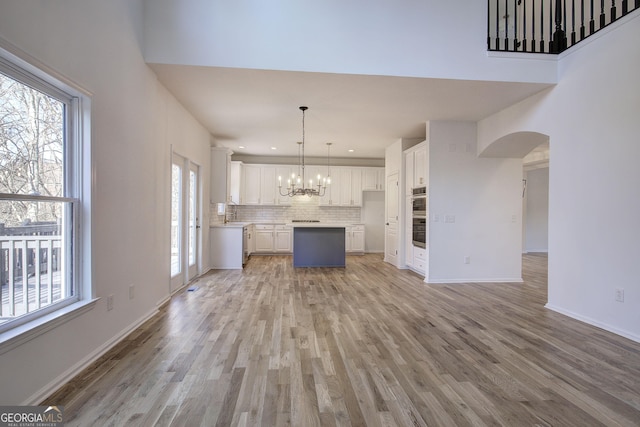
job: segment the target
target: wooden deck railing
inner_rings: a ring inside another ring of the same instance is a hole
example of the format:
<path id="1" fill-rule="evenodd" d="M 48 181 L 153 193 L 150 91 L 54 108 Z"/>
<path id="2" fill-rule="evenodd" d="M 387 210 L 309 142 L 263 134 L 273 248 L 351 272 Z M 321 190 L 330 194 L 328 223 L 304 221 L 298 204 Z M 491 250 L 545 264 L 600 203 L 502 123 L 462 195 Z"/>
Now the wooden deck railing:
<path id="1" fill-rule="evenodd" d="M 6 236 L 0 236 L 0 291 L 1 295 L 0 316 L 0 323 L 47 306 L 66 297 L 65 292 L 65 287 L 61 285 L 61 259 L 63 255 L 61 247 L 61 237 L 57 235 Z"/>

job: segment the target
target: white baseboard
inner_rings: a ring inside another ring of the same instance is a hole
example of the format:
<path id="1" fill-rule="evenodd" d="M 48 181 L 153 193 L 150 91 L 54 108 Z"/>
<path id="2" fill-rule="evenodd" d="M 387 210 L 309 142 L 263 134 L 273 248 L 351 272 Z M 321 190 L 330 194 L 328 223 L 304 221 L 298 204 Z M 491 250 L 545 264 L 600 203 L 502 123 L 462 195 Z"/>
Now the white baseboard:
<path id="1" fill-rule="evenodd" d="M 489 279 L 485 278 L 479 279 L 468 278 L 462 279 L 433 279 L 425 278 L 425 283 L 434 284 L 449 284 L 472 283 L 525 283 L 521 277 L 517 277 L 515 278 L 493 278 Z"/>
<path id="2" fill-rule="evenodd" d="M 156 314 L 157 314 L 159 309 L 155 308 L 121 331 L 108 341 L 84 358 L 75 364 L 65 372 L 46 385 L 21 404 L 23 405 L 38 405 L 45 399 L 56 391 L 97 360 L 121 341 L 128 335 Z"/>
<path id="3" fill-rule="evenodd" d="M 544 307 L 550 310 L 596 327 L 600 328 L 604 330 L 629 339 L 636 342 L 640 343 L 640 335 L 618 328 L 596 320 L 570 311 L 554 305 L 549 303 L 547 303 Z"/>

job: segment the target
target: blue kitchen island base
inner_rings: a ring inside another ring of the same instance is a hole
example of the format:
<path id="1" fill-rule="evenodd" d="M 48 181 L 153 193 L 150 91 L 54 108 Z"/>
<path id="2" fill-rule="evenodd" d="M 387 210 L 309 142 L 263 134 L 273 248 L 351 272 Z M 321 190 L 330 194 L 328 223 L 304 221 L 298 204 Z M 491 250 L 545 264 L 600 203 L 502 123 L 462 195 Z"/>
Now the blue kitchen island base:
<path id="1" fill-rule="evenodd" d="M 304 227 L 296 226 L 293 231 L 293 267 L 346 267 L 345 246 L 345 227 Z"/>

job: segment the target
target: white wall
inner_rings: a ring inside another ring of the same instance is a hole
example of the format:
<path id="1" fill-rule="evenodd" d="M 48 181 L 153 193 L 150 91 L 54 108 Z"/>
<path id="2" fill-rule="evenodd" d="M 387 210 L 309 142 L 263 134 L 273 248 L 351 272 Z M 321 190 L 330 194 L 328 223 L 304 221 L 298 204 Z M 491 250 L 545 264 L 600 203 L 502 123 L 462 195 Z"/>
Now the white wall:
<path id="1" fill-rule="evenodd" d="M 476 123 L 431 121 L 429 128 L 429 272 L 425 280 L 432 283 L 447 282 L 494 281 L 521 281 L 522 216 L 522 163 L 520 159 L 480 158 L 476 157 Z M 464 262 L 467 255 L 470 260 L 469 265 Z"/>
<path id="2" fill-rule="evenodd" d="M 81 86 L 93 94 L 93 115 L 92 120 L 94 165 L 93 224 L 94 287 L 100 300 L 94 309 L 0 356 L 0 403 L 5 404 L 35 404 L 139 322 L 155 312 L 160 301 L 167 300 L 169 289 L 169 216 L 170 144 L 174 144 L 178 152 L 200 162 L 204 178 L 209 177 L 209 135 L 158 82 L 143 60 L 139 45 L 142 23 L 142 1 L 116 0 L 68 0 L 56 1 L 3 2 L 0 17 L 0 37 Z M 114 310 L 107 312 L 104 296 L 114 294 Z M 130 284 L 136 285 L 135 298 L 129 301 L 128 288 Z M 203 269 L 208 270 L 208 250 L 203 255 Z M 203 223 L 208 223 L 209 207 L 205 206 Z M 204 194 L 208 194 L 208 178 L 204 179 Z"/>
<path id="3" fill-rule="evenodd" d="M 640 341 L 640 231 L 640 200 L 638 196 L 640 145 L 637 140 L 640 133 L 640 103 L 638 81 L 640 73 L 640 49 L 636 46 L 640 36 L 640 17 L 637 13 L 619 20 L 616 24 L 565 53 L 559 61 L 560 81 L 556 87 L 526 100 L 482 121 L 479 125 L 479 138 L 484 148 L 500 137 L 519 131 L 534 130 L 550 136 L 549 242 L 549 308 L 631 338 Z M 615 302 L 615 288 L 624 288 L 625 303 Z"/>
<path id="4" fill-rule="evenodd" d="M 532 62 L 532 55 L 508 60 L 486 54 L 487 22 L 487 2 L 472 0 L 445 1 L 437 0 L 418 1 L 402 0 L 387 2 L 363 0 L 302 2 L 295 0 L 282 0 L 276 3 L 257 0 L 238 2 L 219 0 L 145 0 L 145 57 L 148 62 L 244 68 L 394 76 L 552 83 L 556 81 L 556 59 L 552 56 L 540 55 Z"/>
<path id="5" fill-rule="evenodd" d="M 525 234 L 524 239 L 524 252 L 548 252 L 548 226 L 549 168 L 540 168 L 525 172 L 525 177 L 527 181 L 526 185 L 524 223 Z"/>

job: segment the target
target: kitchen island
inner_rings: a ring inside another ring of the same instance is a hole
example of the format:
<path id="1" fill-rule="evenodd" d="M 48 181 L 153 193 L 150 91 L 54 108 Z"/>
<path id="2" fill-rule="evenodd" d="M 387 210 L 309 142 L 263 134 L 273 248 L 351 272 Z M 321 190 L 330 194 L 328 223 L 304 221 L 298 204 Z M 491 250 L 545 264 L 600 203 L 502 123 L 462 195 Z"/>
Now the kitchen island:
<path id="1" fill-rule="evenodd" d="M 312 223 L 314 224 L 293 224 L 293 267 L 346 267 L 345 246 L 345 225 L 328 223 L 326 224 Z"/>

